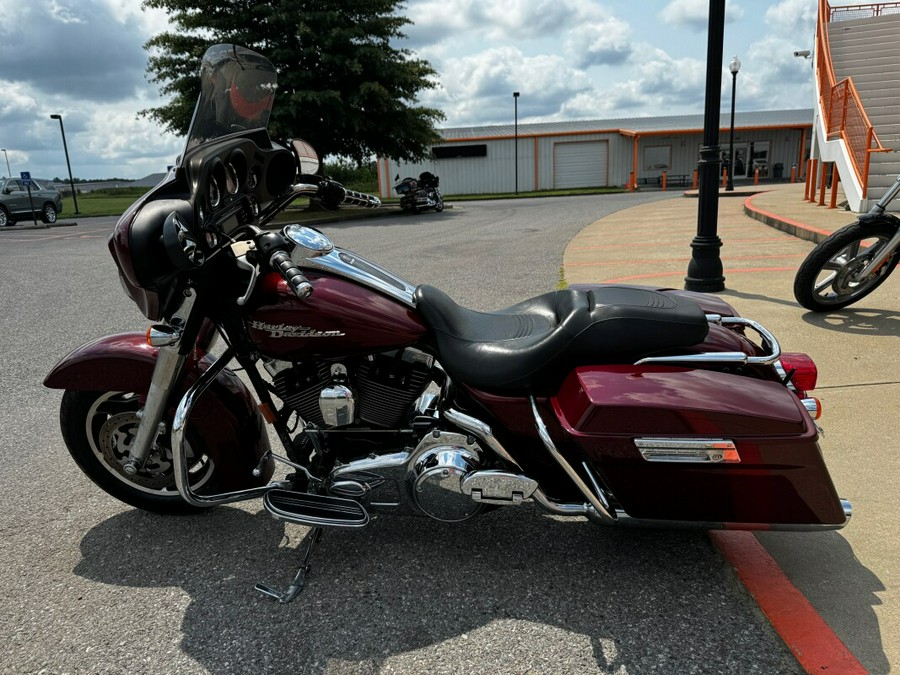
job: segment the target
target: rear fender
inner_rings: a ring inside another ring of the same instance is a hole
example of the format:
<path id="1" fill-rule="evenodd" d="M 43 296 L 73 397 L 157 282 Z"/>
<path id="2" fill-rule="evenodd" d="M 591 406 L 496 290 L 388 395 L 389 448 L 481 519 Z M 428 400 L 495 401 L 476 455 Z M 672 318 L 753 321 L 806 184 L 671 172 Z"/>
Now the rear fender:
<path id="1" fill-rule="evenodd" d="M 271 460 L 261 476 L 255 479 L 251 473 L 261 458 L 270 448 L 263 420 L 248 389 L 232 370 L 224 369 L 199 400 L 190 417 L 189 425 L 204 440 L 207 451 L 215 464 L 224 489 L 233 490 L 265 484 L 274 472 L 274 464 Z M 44 385 L 49 388 L 82 391 L 126 391 L 145 396 L 150 386 L 158 350 L 148 345 L 144 333 L 129 332 L 103 337 L 77 348 L 59 362 L 46 377 Z M 215 360 L 209 356 L 201 353 L 186 360 L 177 396 L 171 396 L 166 414 L 166 419 L 171 420 L 180 397 Z"/>

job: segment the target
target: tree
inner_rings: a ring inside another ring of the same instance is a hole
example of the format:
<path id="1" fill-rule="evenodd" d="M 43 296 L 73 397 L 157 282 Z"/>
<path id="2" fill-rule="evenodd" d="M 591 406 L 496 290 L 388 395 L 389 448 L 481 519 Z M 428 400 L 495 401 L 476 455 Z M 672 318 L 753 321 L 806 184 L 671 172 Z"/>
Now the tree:
<path id="1" fill-rule="evenodd" d="M 427 155 L 431 144 L 440 139 L 434 125 L 445 118 L 439 110 L 416 105 L 417 93 L 437 86 L 431 64 L 394 45 L 405 37 L 400 29 L 411 21 L 396 14 L 402 0 L 273 0 L 265 3 L 246 0 L 144 0 L 143 7 L 165 9 L 177 31 L 157 34 L 144 45 L 150 53 L 148 71 L 151 81 L 160 85 L 161 95 L 172 97 L 169 103 L 140 112 L 180 135 L 187 132 L 199 90 L 199 67 L 202 54 L 213 44 L 234 42 L 264 54 L 277 67 L 279 88 L 268 132 L 275 138 L 299 137 L 309 141 L 323 156 L 336 155 L 348 157 L 359 163 L 375 154 L 396 159 L 418 160 Z"/>

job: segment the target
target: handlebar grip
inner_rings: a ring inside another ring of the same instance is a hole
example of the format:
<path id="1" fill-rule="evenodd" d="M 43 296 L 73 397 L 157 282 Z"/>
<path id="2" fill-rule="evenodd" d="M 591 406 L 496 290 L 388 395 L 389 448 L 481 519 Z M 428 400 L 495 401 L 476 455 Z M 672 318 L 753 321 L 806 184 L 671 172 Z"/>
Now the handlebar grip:
<path id="1" fill-rule="evenodd" d="M 381 202 L 379 198 L 371 195 L 355 191 L 344 188 L 344 195 L 343 204 L 354 204 L 359 206 L 363 206 L 367 208 L 376 208 L 380 206 Z"/>
<path id="2" fill-rule="evenodd" d="M 303 274 L 300 269 L 295 266 L 289 254 L 284 251 L 279 250 L 272 254 L 269 260 L 270 265 L 273 269 L 278 271 L 298 298 L 303 299 L 307 298 L 312 292 L 313 288 L 309 281 Z"/>

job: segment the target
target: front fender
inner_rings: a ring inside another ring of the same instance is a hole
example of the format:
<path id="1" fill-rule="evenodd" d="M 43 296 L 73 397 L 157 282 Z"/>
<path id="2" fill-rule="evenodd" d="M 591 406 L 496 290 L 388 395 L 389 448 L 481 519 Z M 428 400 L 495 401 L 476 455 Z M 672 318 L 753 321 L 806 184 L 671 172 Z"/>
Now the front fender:
<path id="1" fill-rule="evenodd" d="M 252 472 L 261 458 L 270 448 L 262 417 L 249 390 L 233 371 L 224 369 L 197 402 L 189 421 L 190 427 L 203 439 L 208 453 L 215 464 L 223 489 L 232 490 L 261 485 L 270 479 L 274 471 L 274 462 L 270 461 L 260 477 L 254 479 Z M 158 353 L 157 349 L 147 344 L 145 334 L 137 331 L 102 337 L 75 349 L 58 363 L 43 381 L 47 388 L 87 391 L 123 391 L 146 395 L 149 388 Z M 186 360 L 177 393 L 170 397 L 166 418 L 171 420 L 180 397 L 214 361 L 212 357 L 202 354 Z"/>

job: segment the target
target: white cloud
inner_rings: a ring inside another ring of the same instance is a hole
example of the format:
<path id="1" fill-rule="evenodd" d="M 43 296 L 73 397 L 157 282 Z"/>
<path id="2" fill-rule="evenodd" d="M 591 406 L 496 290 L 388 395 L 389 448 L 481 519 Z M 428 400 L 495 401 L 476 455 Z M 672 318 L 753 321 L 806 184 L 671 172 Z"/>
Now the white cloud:
<path id="1" fill-rule="evenodd" d="M 765 23 L 775 33 L 799 41 L 801 45 L 811 45 L 815 35 L 815 27 L 817 15 L 817 9 L 816 4 L 805 0 L 783 0 L 777 4 L 770 6 L 765 13 Z"/>
<path id="2" fill-rule="evenodd" d="M 520 119 L 544 117 L 558 113 L 565 100 L 577 93 L 591 89 L 591 79 L 583 72 L 571 67 L 563 57 L 556 55 L 527 56 L 515 47 L 505 46 L 486 50 L 471 56 L 447 59 L 442 68 L 440 89 L 429 94 L 424 103 L 441 107 L 447 115 L 446 126 L 508 122 L 510 115 L 512 91 L 520 91 L 519 111 Z"/>
<path id="3" fill-rule="evenodd" d="M 585 68 L 596 65 L 613 65 L 623 63 L 632 54 L 631 31 L 629 24 L 614 17 L 606 17 L 591 21 L 587 21 L 575 27 L 569 34 L 566 40 L 566 49 L 578 66 Z"/>

